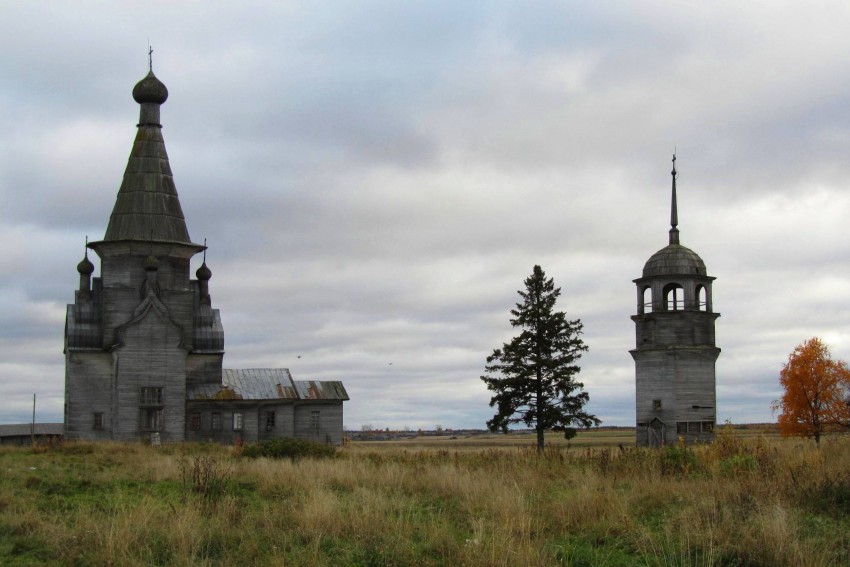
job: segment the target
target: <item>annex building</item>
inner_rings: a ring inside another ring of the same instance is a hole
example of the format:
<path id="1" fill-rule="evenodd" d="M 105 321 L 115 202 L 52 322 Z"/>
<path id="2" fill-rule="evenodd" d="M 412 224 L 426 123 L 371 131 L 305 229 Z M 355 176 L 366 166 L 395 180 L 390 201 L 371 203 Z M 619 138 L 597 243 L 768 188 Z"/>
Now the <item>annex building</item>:
<path id="1" fill-rule="evenodd" d="M 205 262 L 206 246 L 191 242 L 176 189 L 162 134 L 159 112 L 169 93 L 152 71 L 133 88 L 133 98 L 141 106 L 136 136 L 103 240 L 88 243 L 84 259 L 78 264 L 79 286 L 67 311 L 64 338 L 65 370 L 64 438 L 70 439 L 132 441 L 254 441 L 277 437 L 293 437 L 340 445 L 343 435 L 343 402 L 349 399 L 341 381 L 295 381 L 287 369 L 223 369 L 224 333 L 219 310 L 212 307 L 209 283 L 213 274 Z M 87 255 L 90 248 L 100 260 L 100 276 L 94 277 L 95 267 Z M 203 251 L 203 261 L 191 279 L 191 259 Z"/>

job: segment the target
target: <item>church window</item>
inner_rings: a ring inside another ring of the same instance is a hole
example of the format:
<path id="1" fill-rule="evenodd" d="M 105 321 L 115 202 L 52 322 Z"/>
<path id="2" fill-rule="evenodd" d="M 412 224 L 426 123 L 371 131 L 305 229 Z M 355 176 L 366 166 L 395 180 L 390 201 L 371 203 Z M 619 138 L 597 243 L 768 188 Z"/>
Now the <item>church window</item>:
<path id="1" fill-rule="evenodd" d="M 99 430 L 104 428 L 104 412 L 93 412 L 93 429 Z"/>
<path id="2" fill-rule="evenodd" d="M 653 403 L 653 411 L 661 411 L 662 407 L 662 401 L 659 399 L 654 399 L 652 403 Z"/>
<path id="3" fill-rule="evenodd" d="M 311 411 L 310 420 L 310 427 L 317 430 L 320 429 L 321 422 L 320 415 L 320 411 Z"/>
<path id="4" fill-rule="evenodd" d="M 684 290 L 681 285 L 673 283 L 664 287 L 665 310 L 670 311 L 679 311 L 684 309 Z"/>
<path id="5" fill-rule="evenodd" d="M 677 434 L 683 435 L 687 434 L 712 433 L 714 429 L 714 422 L 708 421 L 699 422 L 699 421 L 693 422 L 677 422 Z"/>
<path id="6" fill-rule="evenodd" d="M 271 430 L 275 429 L 276 423 L 275 425 L 275 420 L 276 416 L 274 411 L 268 411 L 266 414 L 266 429 Z"/>
<path id="7" fill-rule="evenodd" d="M 243 430 L 243 414 L 239 412 L 234 412 L 232 421 L 233 423 L 233 430 L 238 431 Z"/>
<path id="8" fill-rule="evenodd" d="M 163 387 L 142 387 L 140 390 L 140 405 L 146 406 L 153 405 L 163 405 Z"/>
<path id="9" fill-rule="evenodd" d="M 190 429 L 193 431 L 197 431 L 201 429 L 201 412 L 192 412 L 190 416 Z"/>
<path id="10" fill-rule="evenodd" d="M 212 412 L 211 417 L 211 430 L 222 430 L 222 417 L 220 412 Z"/>
<path id="11" fill-rule="evenodd" d="M 141 387 L 139 400 L 140 410 L 139 427 L 141 431 L 152 432 L 156 432 L 161 430 L 162 421 L 163 387 Z"/>
<path id="12" fill-rule="evenodd" d="M 162 409 L 156 408 L 142 408 L 140 411 L 140 430 L 143 431 L 153 432 L 160 431 L 162 418 Z"/>

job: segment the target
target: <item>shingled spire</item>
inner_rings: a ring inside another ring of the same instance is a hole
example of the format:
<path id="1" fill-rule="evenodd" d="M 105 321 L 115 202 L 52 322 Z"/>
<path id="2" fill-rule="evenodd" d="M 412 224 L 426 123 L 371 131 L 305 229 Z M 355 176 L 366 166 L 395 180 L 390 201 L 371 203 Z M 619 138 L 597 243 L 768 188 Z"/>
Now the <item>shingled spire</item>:
<path id="1" fill-rule="evenodd" d="M 160 107 L 168 98 L 168 90 L 151 69 L 146 77 L 137 83 L 133 90 L 133 97 L 140 105 L 140 116 L 136 137 L 103 241 L 132 240 L 150 240 L 191 244 L 186 224 L 173 179 L 161 131 L 160 116 Z"/>

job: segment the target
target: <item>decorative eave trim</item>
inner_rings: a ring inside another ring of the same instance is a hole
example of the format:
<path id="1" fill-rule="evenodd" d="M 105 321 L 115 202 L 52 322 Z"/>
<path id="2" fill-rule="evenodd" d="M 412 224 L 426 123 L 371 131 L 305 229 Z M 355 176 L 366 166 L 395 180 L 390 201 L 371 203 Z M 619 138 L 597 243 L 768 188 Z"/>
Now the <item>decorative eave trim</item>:
<path id="1" fill-rule="evenodd" d="M 190 352 L 190 350 L 185 344 L 185 335 L 183 327 L 176 322 L 170 315 L 168 308 L 163 304 L 155 294 L 151 291 L 147 295 L 135 309 L 132 317 L 125 323 L 119 326 L 115 330 L 115 343 L 108 349 L 112 351 L 125 347 L 124 334 L 127 329 L 143 320 L 149 313 L 152 309 L 158 312 L 163 318 L 168 323 L 178 330 L 180 338 L 178 347 Z"/>

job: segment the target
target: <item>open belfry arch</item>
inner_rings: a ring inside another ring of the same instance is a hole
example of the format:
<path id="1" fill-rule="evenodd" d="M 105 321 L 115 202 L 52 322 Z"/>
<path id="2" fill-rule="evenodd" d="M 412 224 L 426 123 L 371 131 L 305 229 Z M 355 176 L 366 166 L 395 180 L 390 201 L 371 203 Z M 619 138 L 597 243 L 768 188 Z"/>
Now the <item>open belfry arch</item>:
<path id="1" fill-rule="evenodd" d="M 705 264 L 698 254 L 680 244 L 678 227 L 676 158 L 674 154 L 672 176 L 671 225 L 668 245 L 651 256 L 644 266 L 642 277 L 635 280 L 637 295 L 637 314 L 631 317 L 636 326 L 636 347 L 630 351 L 636 366 L 636 440 L 638 446 L 660 446 L 677 442 L 680 438 L 688 443 L 713 441 L 716 421 L 716 387 L 715 364 L 720 352 L 715 343 L 715 320 L 721 315 L 712 310 L 712 285 L 715 278 L 707 274 Z"/>
<path id="2" fill-rule="evenodd" d="M 294 381 L 287 369 L 223 370 L 224 333 L 219 310 L 213 308 L 208 286 L 213 273 L 206 264 L 206 246 L 191 242 L 177 193 L 162 134 L 159 110 L 168 98 L 168 89 L 151 71 L 133 88 L 133 99 L 141 106 L 135 141 L 103 240 L 86 244 L 84 259 L 78 264 L 79 284 L 74 303 L 67 306 L 65 333 L 65 436 L 69 439 L 111 440 L 206 441 L 253 441 L 269 437 L 290 436 L 337 444 L 342 442 L 342 403 L 349 398 L 341 382 Z M 204 259 L 192 280 L 190 273 L 190 260 L 201 251 Z M 90 248 L 100 257 L 101 275 L 93 278 L 95 267 L 87 255 Z"/>

